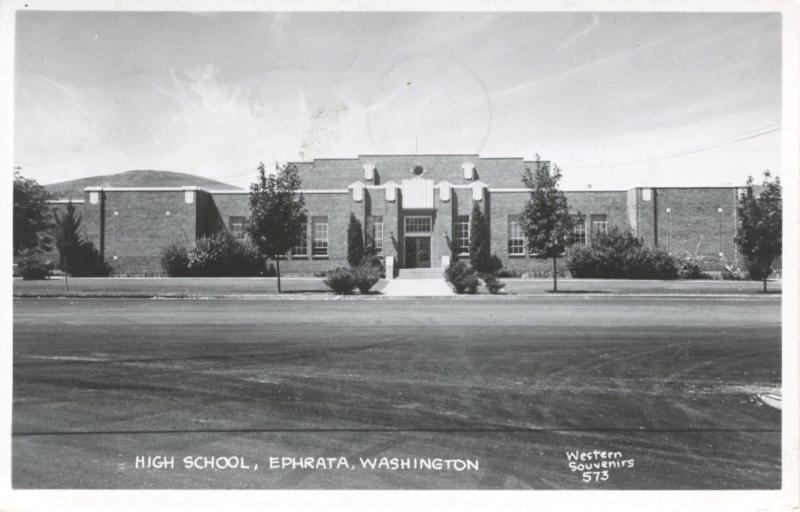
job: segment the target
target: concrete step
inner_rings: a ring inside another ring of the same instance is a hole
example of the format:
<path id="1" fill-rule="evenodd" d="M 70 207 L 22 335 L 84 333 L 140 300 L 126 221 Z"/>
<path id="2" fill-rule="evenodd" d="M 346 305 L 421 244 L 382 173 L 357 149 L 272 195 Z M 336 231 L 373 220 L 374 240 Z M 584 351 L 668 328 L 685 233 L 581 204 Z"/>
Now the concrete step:
<path id="1" fill-rule="evenodd" d="M 396 279 L 389 282 L 380 293 L 387 296 L 408 297 L 448 296 L 456 295 L 453 290 L 441 277 L 437 279 Z"/>
<path id="2" fill-rule="evenodd" d="M 399 269 L 398 279 L 441 279 L 443 276 L 443 270 L 440 268 L 417 268 L 413 269 Z"/>

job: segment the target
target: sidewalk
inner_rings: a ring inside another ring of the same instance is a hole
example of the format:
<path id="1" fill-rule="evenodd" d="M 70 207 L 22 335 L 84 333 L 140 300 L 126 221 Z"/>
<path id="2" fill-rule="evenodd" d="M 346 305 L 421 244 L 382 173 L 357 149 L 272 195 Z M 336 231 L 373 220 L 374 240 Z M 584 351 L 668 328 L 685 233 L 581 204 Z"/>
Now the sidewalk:
<path id="1" fill-rule="evenodd" d="M 383 295 L 391 297 L 431 297 L 454 296 L 454 292 L 444 279 L 397 279 L 389 282 L 381 292 Z"/>

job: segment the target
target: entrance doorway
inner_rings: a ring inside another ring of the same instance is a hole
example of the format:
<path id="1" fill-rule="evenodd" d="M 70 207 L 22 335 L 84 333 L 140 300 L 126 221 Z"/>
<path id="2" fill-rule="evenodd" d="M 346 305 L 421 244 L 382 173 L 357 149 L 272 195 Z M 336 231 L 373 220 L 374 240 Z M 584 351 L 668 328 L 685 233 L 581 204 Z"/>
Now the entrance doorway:
<path id="1" fill-rule="evenodd" d="M 405 237 L 405 251 L 404 256 L 405 268 L 431 268 L 431 236 L 420 236 L 418 237 Z"/>

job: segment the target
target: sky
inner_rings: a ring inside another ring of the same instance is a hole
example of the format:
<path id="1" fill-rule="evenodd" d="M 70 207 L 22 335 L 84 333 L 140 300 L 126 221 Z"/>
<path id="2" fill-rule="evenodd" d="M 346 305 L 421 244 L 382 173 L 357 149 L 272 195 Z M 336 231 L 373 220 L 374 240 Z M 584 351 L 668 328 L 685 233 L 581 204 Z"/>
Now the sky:
<path id="1" fill-rule="evenodd" d="M 45 183 L 136 169 L 154 169 L 188 172 L 244 187 L 255 178 L 258 163 L 356 157 L 360 154 L 479 154 L 485 157 L 541 157 L 561 166 L 563 189 L 623 189 L 639 186 L 699 186 L 739 184 L 766 169 L 779 172 L 781 124 L 781 19 L 775 13 L 334 13 L 217 13 L 21 12 L 17 16 L 15 66 L 15 164 L 23 175 Z"/>

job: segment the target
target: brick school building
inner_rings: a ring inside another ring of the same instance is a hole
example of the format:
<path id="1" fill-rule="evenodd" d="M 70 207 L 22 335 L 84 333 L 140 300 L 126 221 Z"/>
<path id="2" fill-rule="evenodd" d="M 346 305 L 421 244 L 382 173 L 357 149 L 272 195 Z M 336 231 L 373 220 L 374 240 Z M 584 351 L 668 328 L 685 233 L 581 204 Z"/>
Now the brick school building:
<path id="1" fill-rule="evenodd" d="M 526 250 L 519 217 L 530 195 L 521 182 L 525 168 L 549 163 L 518 158 L 482 158 L 477 155 L 364 155 L 351 159 L 324 159 L 295 163 L 300 173 L 307 217 L 300 242 L 280 265 L 286 274 L 308 275 L 346 264 L 348 225 L 351 213 L 359 219 L 368 236 L 374 240 L 379 254 L 396 268 L 441 268 L 468 252 L 470 214 L 477 203 L 490 220 L 491 252 L 501 259 L 505 267 L 521 274 L 545 275 L 552 264 L 532 257 Z M 85 187 L 83 200 L 73 201 L 81 215 L 83 235 L 93 242 L 117 275 L 162 275 L 161 250 L 175 241 L 191 244 L 199 237 L 224 229 L 241 239 L 245 237 L 244 224 L 249 214 L 248 190 L 217 190 L 194 186 L 174 187 L 92 187 Z M 737 226 L 736 203 L 742 187 L 677 187 L 565 191 L 572 212 L 576 217 L 574 236 L 579 244 L 589 244 L 594 234 L 616 226 L 631 230 L 649 245 L 662 247 L 675 256 L 700 256 L 705 270 L 722 270 L 724 262 L 742 265 L 733 240 Z M 54 208 L 62 209 L 69 200 L 52 200 Z"/>

